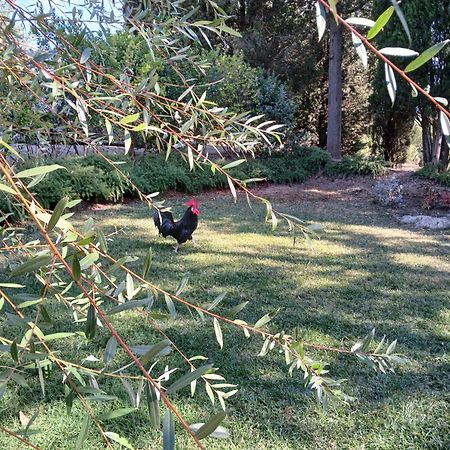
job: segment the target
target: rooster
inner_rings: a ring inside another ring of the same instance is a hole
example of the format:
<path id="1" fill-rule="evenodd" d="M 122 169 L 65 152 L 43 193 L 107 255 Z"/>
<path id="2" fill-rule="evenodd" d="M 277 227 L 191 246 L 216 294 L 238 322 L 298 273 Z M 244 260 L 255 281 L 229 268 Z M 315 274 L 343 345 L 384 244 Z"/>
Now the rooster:
<path id="1" fill-rule="evenodd" d="M 174 221 L 172 213 L 167 211 L 163 212 L 156 210 L 153 216 L 155 225 L 158 229 L 160 235 L 164 237 L 171 236 L 177 240 L 177 244 L 174 251 L 177 253 L 180 245 L 184 243 L 188 240 L 192 240 L 195 246 L 195 241 L 193 241 L 192 236 L 198 225 L 198 216 L 200 212 L 198 208 L 198 202 L 194 199 L 190 199 L 186 204 L 188 208 L 180 221 Z"/>

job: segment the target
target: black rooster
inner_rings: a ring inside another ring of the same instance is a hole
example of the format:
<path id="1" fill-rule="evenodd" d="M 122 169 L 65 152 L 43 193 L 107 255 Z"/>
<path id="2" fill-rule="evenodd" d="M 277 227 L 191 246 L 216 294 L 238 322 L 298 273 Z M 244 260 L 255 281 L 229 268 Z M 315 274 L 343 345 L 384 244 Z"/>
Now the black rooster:
<path id="1" fill-rule="evenodd" d="M 198 225 L 198 217 L 199 213 L 198 204 L 194 198 L 185 203 L 188 207 L 188 208 L 180 221 L 174 221 L 172 213 L 167 211 L 165 212 L 155 211 L 153 216 L 155 225 L 158 229 L 160 234 L 165 238 L 168 236 L 174 237 L 177 241 L 177 245 L 175 248 L 175 252 L 177 253 L 180 245 L 188 240 L 193 240 L 192 235 Z"/>

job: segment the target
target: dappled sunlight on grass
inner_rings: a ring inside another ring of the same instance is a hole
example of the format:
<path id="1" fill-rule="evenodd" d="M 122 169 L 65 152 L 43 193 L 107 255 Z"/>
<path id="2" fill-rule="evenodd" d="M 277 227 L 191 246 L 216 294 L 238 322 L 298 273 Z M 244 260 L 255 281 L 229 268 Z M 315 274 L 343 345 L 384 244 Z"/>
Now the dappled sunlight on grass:
<path id="1" fill-rule="evenodd" d="M 297 203 L 282 200 L 283 211 L 326 225 L 327 231 L 309 245 L 298 238 L 296 247 L 283 226 L 273 234 L 264 220 L 263 209 L 256 205 L 253 213 L 242 199 L 233 205 L 227 198 L 200 198 L 201 208 L 200 225 L 194 236 L 200 247 L 185 243 L 178 254 L 173 253 L 174 240 L 159 238 L 148 207 L 137 203 L 83 211 L 78 224 L 90 216 L 109 233 L 116 231 L 110 243 L 111 253 L 116 256 L 133 255 L 143 257 L 150 246 L 154 254 L 148 280 L 174 292 L 182 276 L 189 272 L 189 282 L 183 296 L 193 303 L 206 306 L 224 290 L 228 294 L 216 310 L 221 313 L 243 301 L 250 302 L 238 316 L 252 324 L 262 316 L 279 308 L 280 312 L 267 327 L 274 332 L 298 327 L 306 341 L 348 348 L 375 326 L 379 338 L 398 339 L 398 349 L 409 358 L 408 364 L 398 368 L 397 374 L 385 375 L 377 373 L 346 356 L 312 352 L 314 356 L 329 361 L 332 377 L 349 379 L 344 389 L 360 399 L 350 407 L 339 406 L 323 413 L 303 385 L 301 373 L 289 378 L 283 356 L 274 351 L 263 358 L 257 356 L 263 342 L 257 336 L 247 340 L 240 329 L 223 325 L 224 349 L 219 350 L 210 319 L 204 322 L 182 305 L 176 305 L 178 317 L 159 322 L 162 329 L 190 356 L 204 354 L 229 382 L 239 384 L 240 392 L 228 400 L 232 411 L 227 423 L 233 432 L 231 441 L 206 441 L 208 449 L 272 450 L 345 448 L 445 448 L 450 430 L 442 412 L 447 409 L 450 359 L 449 306 L 449 240 L 442 234 L 403 229 L 381 208 L 370 205 L 364 210 L 357 204 L 336 205 L 332 202 Z M 38 427 L 50 431 L 52 420 L 59 433 L 52 438 L 35 437 L 47 449 L 74 448 L 67 443 L 75 440 L 79 429 L 70 430 L 74 420 L 82 421 L 81 407 L 77 406 L 72 417 L 65 416 L 58 373 L 49 384 L 53 396 L 47 413 L 43 411 Z M 113 324 L 130 344 L 149 344 L 161 339 L 152 327 L 137 311 L 114 316 Z M 111 422 L 111 430 L 126 434 L 132 425 L 135 448 L 160 449 L 160 438 L 149 430 L 143 411 L 135 417 Z M 176 396 L 176 405 L 190 422 L 201 421 L 213 410 L 200 386 L 201 396 L 191 400 L 187 391 Z M 80 349 L 97 349 L 106 346 L 108 333 L 101 331 L 93 344 L 81 339 L 66 340 L 64 350 L 74 354 Z M 32 413 L 32 405 L 22 398 L 13 400 L 5 413 L 5 425 L 19 429 L 17 415 L 20 408 Z M 183 367 L 180 357 L 173 353 L 154 368 L 160 372 L 166 363 L 173 367 Z M 70 322 L 56 304 L 51 313 L 64 318 L 63 328 L 81 330 L 80 326 Z M 193 448 L 188 438 L 179 432 L 178 444 L 180 450 Z M 184 213 L 181 199 L 172 199 L 176 218 Z M 167 313 L 164 298 L 159 296 L 152 309 Z M 101 448 L 100 440 L 90 435 L 86 449 Z M 118 407 L 127 407 L 123 392 L 117 387 Z M 124 365 L 128 359 L 120 350 L 115 363 Z M 141 272 L 141 262 L 134 262 L 129 266 Z M 0 439 L 3 449 L 11 442 Z"/>

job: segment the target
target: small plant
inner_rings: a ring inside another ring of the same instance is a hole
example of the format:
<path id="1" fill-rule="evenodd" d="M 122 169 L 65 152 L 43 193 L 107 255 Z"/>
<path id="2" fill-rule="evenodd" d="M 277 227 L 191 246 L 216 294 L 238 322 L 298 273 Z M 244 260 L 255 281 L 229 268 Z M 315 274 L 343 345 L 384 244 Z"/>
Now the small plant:
<path id="1" fill-rule="evenodd" d="M 384 206 L 388 206 L 399 207 L 403 205 L 403 185 L 397 181 L 392 179 L 390 180 L 382 180 L 377 182 L 374 186 L 373 190 L 377 201 Z"/>
<path id="2" fill-rule="evenodd" d="M 435 205 L 439 197 L 439 193 L 434 188 L 428 187 L 425 190 L 421 199 L 421 208 L 427 210 L 428 210 L 432 209 Z"/>

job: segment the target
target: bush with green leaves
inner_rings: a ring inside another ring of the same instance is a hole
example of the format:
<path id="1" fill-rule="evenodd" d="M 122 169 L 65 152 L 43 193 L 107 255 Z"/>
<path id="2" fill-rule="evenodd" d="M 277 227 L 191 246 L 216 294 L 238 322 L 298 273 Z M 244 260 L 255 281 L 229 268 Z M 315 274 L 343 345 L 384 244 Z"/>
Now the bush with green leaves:
<path id="1" fill-rule="evenodd" d="M 354 156 L 344 156 L 340 162 L 331 162 L 326 166 L 325 173 L 329 176 L 340 176 L 363 175 L 369 175 L 376 177 L 386 173 L 390 165 L 384 158 L 377 156 L 369 156 L 367 157 L 361 154 L 358 154 Z"/>
<path id="2" fill-rule="evenodd" d="M 433 165 L 427 164 L 415 173 L 417 177 L 425 179 L 429 179 L 434 181 L 445 186 L 450 186 L 450 171 L 448 170 L 443 171 L 439 172 Z"/>
<path id="3" fill-rule="evenodd" d="M 122 201 L 124 197 L 137 197 L 137 193 L 132 186 L 119 172 L 112 169 L 110 163 L 98 155 L 90 155 L 85 157 L 73 156 L 55 160 L 49 159 L 32 159 L 17 167 L 19 171 L 40 165 L 57 164 L 67 169 L 49 172 L 43 180 L 31 189 L 36 198 L 47 208 L 53 208 L 63 196 L 72 200 L 81 199 L 87 202 L 114 203 Z M 172 190 L 193 194 L 204 190 L 225 188 L 228 184 L 226 177 L 220 173 L 213 173 L 208 165 L 197 163 L 195 170 L 191 171 L 183 158 L 176 154 L 171 155 L 167 161 L 162 154 L 147 153 L 133 158 L 116 155 L 112 155 L 108 157 L 129 179 L 140 191 L 149 194 L 155 192 L 163 193 Z M 230 174 L 240 179 L 261 178 L 268 182 L 281 183 L 290 183 L 301 182 L 323 169 L 330 160 L 327 152 L 316 147 L 303 147 L 295 146 L 291 151 L 279 152 L 256 159 L 248 159 L 245 163 L 230 169 Z M 12 212 L 11 203 L 6 201 L 6 195 L 0 192 L 0 212 Z M 222 165 L 228 162 L 223 160 Z"/>

